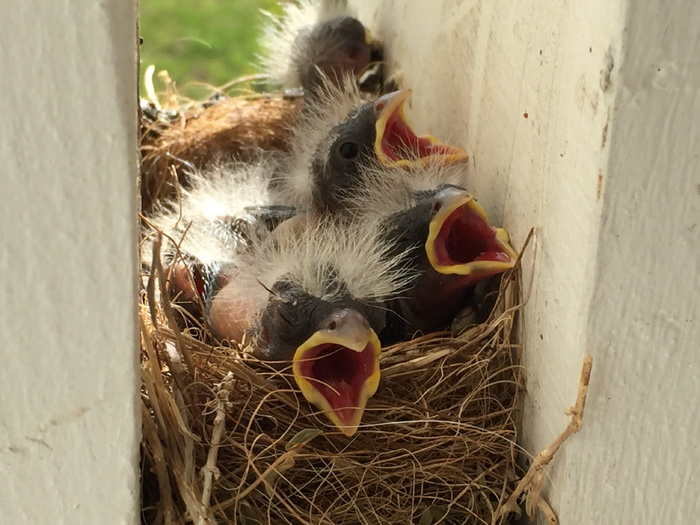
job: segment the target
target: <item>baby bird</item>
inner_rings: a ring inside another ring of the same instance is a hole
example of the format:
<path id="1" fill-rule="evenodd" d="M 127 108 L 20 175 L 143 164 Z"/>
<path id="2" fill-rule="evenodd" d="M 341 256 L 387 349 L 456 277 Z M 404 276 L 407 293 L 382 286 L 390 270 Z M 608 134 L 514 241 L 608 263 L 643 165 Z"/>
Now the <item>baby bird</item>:
<path id="1" fill-rule="evenodd" d="M 345 77 L 352 76 L 356 85 L 360 77 L 372 61 L 382 61 L 381 45 L 374 41 L 362 23 L 353 16 L 345 2 L 334 0 L 328 1 L 300 0 L 282 4 L 283 14 L 278 17 L 269 13 L 265 13 L 270 19 L 270 25 L 266 28 L 262 41 L 265 51 L 260 60 L 272 83 L 287 88 L 303 87 L 305 93 L 312 96 L 327 80 L 339 86 Z"/>
<path id="2" fill-rule="evenodd" d="M 293 207 L 272 203 L 268 190 L 269 174 L 275 169 L 273 160 L 262 159 L 255 163 L 223 162 L 191 173 L 192 189 L 183 190 L 179 201 L 165 206 L 147 220 L 146 240 L 141 251 L 142 265 L 149 269 L 153 256 L 149 239 L 158 230 L 164 232 L 165 240 L 160 255 L 164 269 L 169 274 L 171 294 L 193 314 L 201 314 L 201 305 L 207 306 L 210 299 L 224 282 L 221 273 L 222 269 L 234 263 L 238 253 L 265 238 L 282 222 L 297 214 Z"/>
<path id="3" fill-rule="evenodd" d="M 412 273 L 406 270 L 401 253 L 393 254 L 392 242 L 379 242 L 377 226 L 367 222 L 352 225 L 341 224 L 324 217 L 295 235 L 286 235 L 255 246 L 240 257 L 234 268 L 226 272 L 228 282 L 214 298 L 211 307 L 212 324 L 220 337 L 238 339 L 245 333 L 253 344 L 255 355 L 264 360 L 290 364 L 296 382 L 305 398 L 325 413 L 332 423 L 346 435 L 352 436 L 358 428 L 368 399 L 376 392 L 380 377 L 378 357 L 381 349 L 378 335 L 385 327 L 386 301 L 398 296 L 412 279 Z"/>
<path id="4" fill-rule="evenodd" d="M 271 183 L 277 201 L 321 214 L 346 210 L 356 189 L 361 186 L 364 172 L 376 165 L 390 167 L 408 167 L 429 163 L 451 164 L 466 160 L 468 156 L 463 149 L 441 143 L 434 137 L 416 135 L 407 120 L 403 108 L 411 94 L 410 90 L 397 91 L 380 97 L 373 102 L 363 103 L 357 88 L 347 81 L 341 88 L 325 83 L 323 94 L 303 111 L 292 141 L 292 152 Z"/>
<path id="5" fill-rule="evenodd" d="M 465 176 L 463 167 L 448 167 L 436 165 L 424 165 L 408 171 L 383 169 L 367 174 L 363 192 L 353 199 L 355 207 L 363 210 L 364 220 L 379 221 L 382 225 L 381 238 L 395 248 L 390 254 L 402 253 L 411 269 L 418 273 L 405 294 L 391 301 L 385 329 L 380 335 L 382 342 L 386 344 L 411 338 L 417 332 L 428 333 L 446 327 L 464 303 L 474 284 L 489 277 L 506 271 L 514 266 L 517 255 L 509 243 L 508 234 L 502 229 L 491 226 L 484 210 L 464 188 Z"/>

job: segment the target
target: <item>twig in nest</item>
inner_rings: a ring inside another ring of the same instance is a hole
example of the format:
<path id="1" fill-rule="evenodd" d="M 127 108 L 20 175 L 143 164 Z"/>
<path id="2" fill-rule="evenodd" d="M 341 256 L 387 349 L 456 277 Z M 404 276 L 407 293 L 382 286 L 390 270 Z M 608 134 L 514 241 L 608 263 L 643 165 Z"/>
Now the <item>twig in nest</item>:
<path id="1" fill-rule="evenodd" d="M 144 440 L 148 444 L 151 454 L 161 496 L 161 504 L 164 508 L 164 519 L 165 523 L 175 523 L 176 512 L 174 503 L 172 487 L 170 481 L 168 470 L 166 455 L 158 435 L 158 431 L 154 421 L 151 417 L 146 406 L 142 405 L 142 416 Z"/>
<path id="2" fill-rule="evenodd" d="M 592 357 L 588 354 L 584 359 L 576 401 L 574 406 L 568 408 L 565 413 L 571 416 L 571 420 L 565 429 L 552 443 L 539 453 L 525 475 L 520 481 L 505 504 L 500 509 L 501 514 L 508 512 L 519 512 L 517 502 L 521 495 L 526 494 L 526 513 L 530 519 L 534 519 L 537 508 L 541 511 L 550 525 L 558 525 L 558 518 L 548 503 L 540 496 L 545 476 L 545 469 L 552 460 L 559 449 L 570 437 L 582 428 L 583 416 L 592 367 Z"/>
<path id="3" fill-rule="evenodd" d="M 258 470 L 254 464 L 250 465 L 258 476 L 256 480 L 236 496 L 215 506 L 213 510 L 223 510 L 243 500 L 248 496 L 262 483 L 271 494 L 275 494 L 275 481 L 288 470 L 295 465 L 295 457 L 304 451 L 304 447 L 313 439 L 321 434 L 321 431 L 314 429 L 304 429 L 290 439 L 285 448 L 285 452 L 279 457 L 262 473 Z M 284 505 L 294 514 L 294 510 L 282 499 L 280 502 Z"/>
<path id="4" fill-rule="evenodd" d="M 207 462 L 202 469 L 204 480 L 201 502 L 204 509 L 208 509 L 214 480 L 221 476 L 217 466 L 218 450 L 225 430 L 226 414 L 230 406 L 229 397 L 231 391 L 233 387 L 234 377 L 232 373 L 228 372 L 224 379 L 218 386 L 216 394 L 217 398 L 216 414 L 214 422 L 210 447 L 207 458 Z M 204 516 L 201 516 L 197 525 L 206 525 L 206 520 Z"/>

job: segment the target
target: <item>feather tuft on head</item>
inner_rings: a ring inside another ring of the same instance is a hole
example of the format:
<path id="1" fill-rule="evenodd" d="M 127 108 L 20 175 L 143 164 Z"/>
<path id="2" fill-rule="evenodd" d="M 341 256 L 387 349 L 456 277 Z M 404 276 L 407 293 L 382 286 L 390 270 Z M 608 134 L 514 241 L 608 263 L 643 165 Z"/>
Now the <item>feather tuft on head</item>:
<path id="1" fill-rule="evenodd" d="M 352 193 L 346 196 L 350 203 L 348 207 L 355 210 L 357 214 L 372 220 L 379 220 L 392 214 L 413 207 L 421 193 L 434 191 L 441 186 L 451 185 L 466 189 L 468 182 L 467 172 L 469 167 L 465 164 L 445 165 L 439 162 L 434 162 L 409 168 L 383 166 L 378 163 L 367 164 L 365 168 L 363 184 Z"/>
<path id="2" fill-rule="evenodd" d="M 241 287 L 240 294 L 263 307 L 276 283 L 283 280 L 298 289 L 310 295 L 329 302 L 340 300 L 348 294 L 358 301 L 380 301 L 400 295 L 410 283 L 415 276 L 405 263 L 402 254 L 393 255 L 391 241 L 382 240 L 379 222 L 364 221 L 356 224 L 343 224 L 327 219 L 322 219 L 297 234 L 278 237 L 272 242 L 261 243 L 242 256 L 236 277 L 237 285 Z"/>
<path id="3" fill-rule="evenodd" d="M 341 0 L 298 0 L 284 3 L 282 7 L 282 15 L 277 15 L 263 11 L 269 22 L 261 39 L 264 49 L 263 54 L 258 57 L 264 71 L 269 77 L 270 83 L 285 88 L 293 88 L 300 87 L 300 81 L 299 72 L 296 65 L 309 58 L 305 56 L 298 56 L 305 51 L 297 45 L 297 37 L 303 32 L 318 24 L 332 19 L 339 16 L 353 16 L 349 11 L 345 1 Z"/>

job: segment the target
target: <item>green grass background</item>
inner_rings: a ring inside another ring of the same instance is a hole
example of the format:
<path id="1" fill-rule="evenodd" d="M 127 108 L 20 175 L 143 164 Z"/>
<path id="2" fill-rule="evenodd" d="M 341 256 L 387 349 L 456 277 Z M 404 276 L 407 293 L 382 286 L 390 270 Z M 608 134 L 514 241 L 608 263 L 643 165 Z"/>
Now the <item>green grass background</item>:
<path id="1" fill-rule="evenodd" d="M 212 90 L 200 84 L 220 86 L 238 77 L 256 72 L 255 56 L 259 49 L 258 41 L 265 18 L 260 13 L 260 9 L 279 12 L 277 0 L 140 0 L 140 30 L 143 41 L 141 48 L 141 77 L 150 64 L 156 65 L 156 71 L 167 70 L 180 93 L 191 98 L 200 99 L 209 95 Z M 154 76 L 156 91 L 162 91 L 164 85 Z"/>

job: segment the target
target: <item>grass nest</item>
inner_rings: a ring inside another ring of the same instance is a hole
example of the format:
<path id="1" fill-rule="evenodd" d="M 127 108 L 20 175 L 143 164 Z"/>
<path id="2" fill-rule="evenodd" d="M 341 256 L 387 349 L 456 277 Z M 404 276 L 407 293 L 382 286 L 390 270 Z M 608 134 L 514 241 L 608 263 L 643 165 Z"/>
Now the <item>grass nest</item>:
<path id="1" fill-rule="evenodd" d="M 516 465 L 518 420 L 524 380 L 515 333 L 521 300 L 518 266 L 503 277 L 493 311 L 486 323 L 470 326 L 460 334 L 436 333 L 383 349 L 381 358 L 382 378 L 378 392 L 369 401 L 360 430 L 350 439 L 331 427 L 297 391 L 289 370 L 276 370 L 250 356 L 245 345 L 218 345 L 201 325 L 181 332 L 176 327 L 177 306 L 156 299 L 157 279 L 152 276 L 141 305 L 143 442 L 143 524 L 349 524 L 506 524 L 512 515 L 505 508 L 521 473 Z"/>

